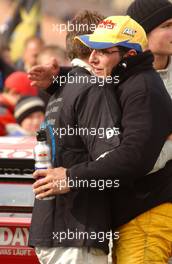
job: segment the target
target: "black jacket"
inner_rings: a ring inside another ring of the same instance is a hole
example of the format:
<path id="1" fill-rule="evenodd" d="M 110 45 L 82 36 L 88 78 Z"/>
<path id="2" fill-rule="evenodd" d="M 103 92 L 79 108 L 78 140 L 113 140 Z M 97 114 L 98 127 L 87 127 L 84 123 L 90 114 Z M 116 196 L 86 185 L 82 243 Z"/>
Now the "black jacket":
<path id="1" fill-rule="evenodd" d="M 111 178 L 118 178 L 120 182 L 120 187 L 117 192 L 112 190 L 112 197 L 113 227 L 115 227 L 125 223 L 139 214 L 162 203 L 172 201 L 172 161 L 168 162 L 164 168 L 153 174 L 147 174 L 153 167 L 168 136 L 172 131 L 172 103 L 170 98 L 158 73 L 153 69 L 152 64 L 153 58 L 150 52 L 145 53 L 123 60 L 119 66 L 112 73 L 120 76 L 120 82 L 116 89 L 117 96 L 122 112 L 121 126 L 122 132 L 122 138 L 120 146 L 103 158 L 96 161 L 81 163 L 70 168 L 67 172 L 70 179 L 80 178 L 89 180 L 102 178 L 106 179 Z"/>
<path id="2" fill-rule="evenodd" d="M 47 133 L 49 136 L 49 141 L 52 147 L 52 157 L 54 162 L 54 166 L 63 166 L 69 168 L 75 164 L 97 158 L 102 154 L 119 146 L 120 142 L 120 134 L 105 132 L 102 137 L 102 130 L 98 133 L 97 128 L 108 129 L 119 128 L 121 116 L 119 107 L 114 92 L 114 85 L 106 83 L 103 87 L 96 83 L 94 77 L 90 75 L 88 71 L 83 68 L 75 67 L 69 74 L 70 77 L 86 77 L 83 82 L 75 80 L 73 83 L 68 82 L 57 90 L 50 100 L 46 112 Z M 111 226 L 110 205 L 110 190 L 99 190 L 99 186 L 96 188 L 73 188 L 69 193 L 56 196 L 55 201 L 47 201 L 35 200 L 35 204 L 32 217 L 32 222 L 30 230 L 29 244 L 32 246 L 48 246 L 71 247 L 96 247 L 108 252 L 108 243 L 109 237 L 106 237 L 106 233 L 110 230 Z M 56 237 L 53 241 L 53 232 L 57 233 L 64 232 L 67 234 L 68 230 L 78 235 L 81 232 L 86 233 L 85 237 L 78 238 L 76 236 L 72 239 L 65 239 L 60 242 Z M 60 128 L 65 129 L 69 129 L 83 128 L 85 132 L 77 130 L 73 134 L 71 130 L 65 135 L 60 135 Z M 100 236 L 103 231 L 105 238 L 100 242 Z M 89 237 L 94 233 L 98 237 L 94 238 Z"/>

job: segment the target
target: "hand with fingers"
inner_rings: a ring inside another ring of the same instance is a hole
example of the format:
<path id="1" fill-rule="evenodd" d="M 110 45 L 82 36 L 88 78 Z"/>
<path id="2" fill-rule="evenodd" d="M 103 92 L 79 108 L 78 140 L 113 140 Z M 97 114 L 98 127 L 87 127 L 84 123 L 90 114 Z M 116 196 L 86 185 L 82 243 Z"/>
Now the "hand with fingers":
<path id="1" fill-rule="evenodd" d="M 56 59 L 55 58 L 51 58 L 49 63 L 44 65 L 41 65 L 33 66 L 29 72 L 28 73 L 28 78 L 32 81 L 31 84 L 33 86 L 37 86 L 38 88 L 45 89 L 49 87 L 53 81 L 53 76 L 57 76 L 59 72 L 60 68 Z"/>
<path id="2" fill-rule="evenodd" d="M 41 199 L 54 195 L 62 194 L 66 193 L 70 191 L 70 189 L 68 185 L 68 182 L 66 173 L 66 169 L 62 167 L 59 167 L 57 168 L 48 169 L 44 170 L 37 170 L 33 173 L 33 177 L 37 180 L 36 181 L 33 185 L 33 191 L 35 194 L 37 199 Z"/>

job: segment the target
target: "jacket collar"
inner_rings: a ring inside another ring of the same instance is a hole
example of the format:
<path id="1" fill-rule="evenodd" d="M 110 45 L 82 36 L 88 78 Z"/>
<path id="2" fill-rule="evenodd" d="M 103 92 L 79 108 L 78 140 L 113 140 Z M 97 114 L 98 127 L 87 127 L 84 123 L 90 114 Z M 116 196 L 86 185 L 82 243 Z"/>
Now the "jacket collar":
<path id="1" fill-rule="evenodd" d="M 72 66 L 78 67 L 76 66 L 80 67 L 83 67 L 84 68 L 91 73 L 92 71 L 91 66 L 83 60 L 79 59 L 80 58 L 76 58 L 71 61 Z"/>
<path id="2" fill-rule="evenodd" d="M 135 55 L 137 56 L 126 57 L 128 58 L 123 58 L 119 64 L 118 63 L 117 67 L 113 68 L 112 72 L 112 76 L 119 76 L 120 83 L 124 81 L 130 77 L 130 76 L 138 74 L 140 72 L 145 71 L 143 70 L 153 69 L 153 59 L 154 61 L 153 54 L 152 55 L 151 51 L 145 51 L 145 52 Z"/>

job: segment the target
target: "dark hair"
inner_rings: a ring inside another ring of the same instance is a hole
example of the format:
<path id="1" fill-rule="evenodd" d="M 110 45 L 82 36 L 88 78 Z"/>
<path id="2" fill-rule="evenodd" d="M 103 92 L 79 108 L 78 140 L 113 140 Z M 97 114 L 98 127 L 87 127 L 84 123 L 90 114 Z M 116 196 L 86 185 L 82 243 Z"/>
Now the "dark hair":
<path id="1" fill-rule="evenodd" d="M 66 39 L 66 44 L 67 54 L 70 59 L 79 58 L 83 59 L 88 57 L 89 56 L 91 52 L 90 48 L 89 48 L 85 46 L 79 41 L 74 41 L 74 37 L 78 35 L 87 34 L 92 34 L 99 22 L 106 18 L 102 15 L 97 13 L 98 12 L 92 12 L 87 10 L 81 13 L 80 13 L 73 18 L 70 22 L 72 25 L 72 30 L 67 32 Z"/>
<path id="2" fill-rule="evenodd" d="M 131 50 L 131 48 L 120 46 L 118 46 L 118 50 L 119 50 L 121 55 L 123 56 L 124 55 L 130 50 Z"/>

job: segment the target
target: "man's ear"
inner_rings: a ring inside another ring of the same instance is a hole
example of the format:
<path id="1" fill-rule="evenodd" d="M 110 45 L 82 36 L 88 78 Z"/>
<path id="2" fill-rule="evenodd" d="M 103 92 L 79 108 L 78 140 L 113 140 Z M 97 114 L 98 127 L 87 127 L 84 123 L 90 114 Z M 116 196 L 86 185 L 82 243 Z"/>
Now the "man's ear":
<path id="1" fill-rule="evenodd" d="M 135 56 L 137 55 L 137 51 L 134 49 L 133 49 L 129 50 L 129 51 L 125 53 L 123 57 L 128 58 L 126 57 Z"/>

